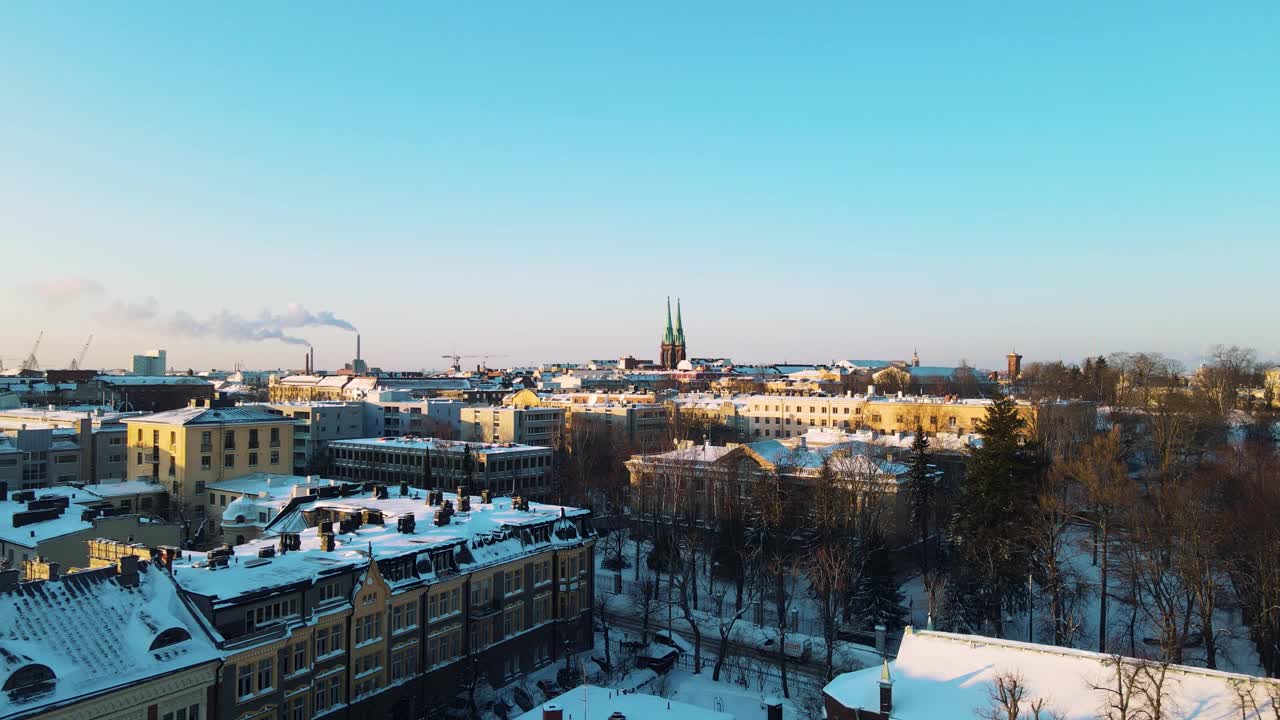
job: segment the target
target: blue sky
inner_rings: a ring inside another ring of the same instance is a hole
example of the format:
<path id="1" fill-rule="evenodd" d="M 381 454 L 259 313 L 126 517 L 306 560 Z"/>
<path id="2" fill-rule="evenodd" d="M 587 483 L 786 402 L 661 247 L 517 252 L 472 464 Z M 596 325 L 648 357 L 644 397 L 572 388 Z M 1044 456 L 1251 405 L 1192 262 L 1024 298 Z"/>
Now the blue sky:
<path id="1" fill-rule="evenodd" d="M 907 356 L 917 346 L 925 362 L 995 364 L 1013 346 L 1033 360 L 1120 350 L 1158 350 L 1190 361 L 1212 343 L 1244 343 L 1276 358 L 1276 282 L 1280 253 L 1280 4 L 1269 2 L 879 3 L 408 3 L 367 12 L 339 3 L 182 5 L 75 3 L 5 5 L 0 11 L 0 261 L 11 267 L 0 353 L 11 364 L 45 328 L 44 365 L 62 365 L 94 331 L 93 365 L 121 366 L 135 350 L 161 345 L 183 367 L 298 365 L 301 349 L 278 341 L 234 342 L 229 334 L 180 332 L 173 313 L 203 321 L 284 313 L 291 303 L 331 312 L 361 328 L 368 359 L 389 367 L 437 366 L 445 352 L 506 354 L 505 363 L 656 353 L 664 297 L 683 296 L 691 353 L 755 361 Z M 316 344 L 318 365 L 334 367 L 352 356 L 349 332 L 309 326 L 294 333 Z M 108 309 L 151 297 L 155 317 L 129 324 Z"/>

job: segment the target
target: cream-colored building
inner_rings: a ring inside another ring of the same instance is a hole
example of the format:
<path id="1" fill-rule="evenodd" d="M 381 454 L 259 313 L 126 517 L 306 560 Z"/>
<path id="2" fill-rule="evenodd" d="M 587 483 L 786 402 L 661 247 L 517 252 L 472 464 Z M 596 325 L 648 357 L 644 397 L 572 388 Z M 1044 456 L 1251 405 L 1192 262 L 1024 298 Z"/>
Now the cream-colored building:
<path id="1" fill-rule="evenodd" d="M 206 505 L 206 484 L 259 472 L 289 474 L 293 466 L 292 455 L 295 421 L 254 407 L 219 407 L 195 401 L 192 407 L 127 419 L 129 479 L 149 479 L 166 484 L 173 495 L 192 505 Z"/>
<path id="2" fill-rule="evenodd" d="M 762 395 L 747 397 L 744 409 L 738 404 L 741 414 L 745 416 L 744 426 L 751 438 L 783 438 L 798 437 L 812 428 L 834 428 L 844 430 L 871 430 L 881 433 L 912 433 L 918 425 L 928 434 L 968 435 L 976 432 L 977 423 L 986 416 L 992 401 L 983 399 L 960 399 L 952 397 L 860 395 L 813 397 L 791 397 Z M 1096 423 L 1096 407 L 1093 403 L 1076 401 L 1033 404 L 1018 400 L 1017 409 L 1032 431 L 1053 424 L 1083 436 L 1094 431 Z"/>
<path id="3" fill-rule="evenodd" d="M 539 395 L 530 390 L 522 390 L 512 395 L 511 406 L 531 408 L 562 408 L 565 412 L 565 434 L 599 431 L 608 437 L 613 445 L 641 452 L 651 452 L 669 447 L 669 408 L 664 404 L 649 400 L 653 394 L 638 394 L 645 402 L 630 401 L 625 394 L 601 393 L 576 393 L 560 395 Z"/>
<path id="4" fill-rule="evenodd" d="M 198 621 L 181 602 L 172 579 L 159 568 L 130 554 L 120 556 L 116 563 L 68 575 L 46 567 L 41 580 L 18 584 L 15 570 L 0 571 L 0 617 L 7 619 L 0 627 L 0 678 L 0 716 L 10 720 L 28 719 L 203 720 L 212 716 L 221 658 Z"/>
<path id="5" fill-rule="evenodd" d="M 562 408 L 537 406 L 526 407 L 506 406 L 473 406 L 461 408 L 461 419 L 462 439 L 467 441 L 493 443 L 511 443 L 555 447 L 562 437 L 566 423 L 566 410 Z"/>

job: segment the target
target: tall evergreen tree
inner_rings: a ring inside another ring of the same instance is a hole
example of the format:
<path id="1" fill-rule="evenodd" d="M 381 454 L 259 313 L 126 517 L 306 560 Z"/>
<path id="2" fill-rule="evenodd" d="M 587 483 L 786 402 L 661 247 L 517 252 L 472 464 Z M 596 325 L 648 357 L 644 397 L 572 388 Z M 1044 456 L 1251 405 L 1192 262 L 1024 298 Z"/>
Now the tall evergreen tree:
<path id="1" fill-rule="evenodd" d="M 956 562 L 952 569 L 952 578 L 963 577 L 976 583 L 981 590 L 978 616 L 990 623 L 996 634 L 1000 633 L 1002 613 L 1024 610 L 1027 600 L 1027 580 L 1032 561 L 1028 525 L 1035 507 L 1041 461 L 1032 443 L 1023 437 L 1027 427 L 1012 397 L 1004 396 L 994 401 L 976 427 L 982 438 L 981 444 L 971 450 L 966 463 L 966 477 L 961 485 L 952 525 Z"/>
<path id="2" fill-rule="evenodd" d="M 918 545 L 918 562 L 922 573 L 928 573 L 930 569 L 929 554 L 930 520 L 935 501 L 934 484 L 934 473 L 929 452 L 929 442 L 924 433 L 922 426 L 918 423 L 915 431 L 909 467 L 909 506 L 912 524 L 916 531 L 916 538 Z"/>
<path id="3" fill-rule="evenodd" d="M 858 585 L 854 588 L 853 600 L 866 630 L 871 630 L 877 625 L 884 625 L 891 631 L 905 626 L 904 596 L 899 587 L 883 535 L 877 532 L 865 539 L 866 547 L 866 567 L 859 577 Z"/>

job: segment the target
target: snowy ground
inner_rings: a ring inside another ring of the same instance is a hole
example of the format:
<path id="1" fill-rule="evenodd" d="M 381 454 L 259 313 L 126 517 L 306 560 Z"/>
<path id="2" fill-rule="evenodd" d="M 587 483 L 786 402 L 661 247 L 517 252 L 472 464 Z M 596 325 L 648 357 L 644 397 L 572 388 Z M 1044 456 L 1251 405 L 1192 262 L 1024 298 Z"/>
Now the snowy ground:
<path id="1" fill-rule="evenodd" d="M 1093 565 L 1090 535 L 1085 529 L 1073 533 L 1062 561 L 1077 573 L 1089 589 L 1079 611 L 1082 625 L 1073 646 L 1082 649 L 1097 650 L 1100 568 Z M 1239 612 L 1228 604 L 1229 590 L 1221 603 L 1222 608 L 1215 615 L 1215 624 L 1219 631 L 1217 667 L 1221 670 L 1254 675 L 1262 674 L 1256 650 L 1249 636 L 1248 629 L 1240 624 Z M 919 576 L 913 576 L 901 588 L 911 604 L 911 621 L 915 627 L 926 627 L 928 616 L 928 598 Z M 1113 570 L 1110 581 L 1109 632 L 1113 637 L 1130 616 L 1132 607 L 1115 596 L 1120 592 L 1118 575 Z M 1022 614 L 1013 618 L 1006 628 L 1005 634 L 1009 639 L 1028 640 L 1028 615 Z M 1031 639 L 1036 642 L 1052 642 L 1042 626 L 1044 607 L 1035 607 L 1033 611 Z M 1204 648 L 1192 647 L 1185 650 L 1184 664 L 1204 666 Z M 1153 627 L 1137 633 L 1139 643 L 1145 638 L 1154 638 L 1157 634 Z M 1109 650 L 1128 652 L 1127 642 L 1122 646 L 1111 644 Z"/>

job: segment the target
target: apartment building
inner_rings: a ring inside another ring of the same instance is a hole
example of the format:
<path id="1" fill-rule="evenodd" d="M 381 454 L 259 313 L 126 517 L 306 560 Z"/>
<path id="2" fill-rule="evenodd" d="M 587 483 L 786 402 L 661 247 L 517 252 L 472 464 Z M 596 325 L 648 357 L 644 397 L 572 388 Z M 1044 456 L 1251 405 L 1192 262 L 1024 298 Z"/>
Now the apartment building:
<path id="1" fill-rule="evenodd" d="M 405 483 L 412 487 L 428 489 L 466 485 L 478 490 L 537 498 L 548 498 L 555 489 L 552 451 L 549 447 L 498 443 L 465 442 L 405 436 L 398 438 L 373 438 L 335 441 L 330 444 L 332 459 L 331 476 L 339 480 L 362 482 Z"/>
<path id="2" fill-rule="evenodd" d="M 194 508 L 207 504 L 206 484 L 258 472 L 288 473 L 292 468 L 291 451 L 296 420 L 271 413 L 256 407 L 229 407 L 216 400 L 211 402 L 194 401 L 191 407 L 127 419 L 129 479 L 150 479 L 168 484 L 172 492 Z"/>
<path id="3" fill-rule="evenodd" d="M 220 655 L 193 614 L 186 609 L 170 576 L 149 562 L 139 562 L 137 555 L 121 555 L 115 564 L 65 575 L 56 565 L 39 563 L 39 579 L 19 583 L 16 570 L 0 570 L 0 648 L 0 685 L 0 716 L 8 720 L 94 718 L 147 718 L 151 720 L 206 720 L 214 704 Z"/>
<path id="4" fill-rule="evenodd" d="M 102 406 L 89 406 L 82 409 L 75 408 L 55 409 L 25 408 L 0 409 L 0 425 L 12 427 L 24 424 L 49 426 L 57 429 L 60 437 L 73 440 L 82 450 L 80 481 L 89 482 L 125 478 L 128 470 L 126 458 L 126 428 L 123 420 L 143 414 L 138 412 L 116 412 Z"/>
<path id="5" fill-rule="evenodd" d="M 405 435 L 446 439 L 459 439 L 461 409 L 466 405 L 462 400 L 437 398 L 425 399 L 413 398 L 409 392 L 404 390 L 390 390 L 371 393 L 364 402 L 365 412 L 364 437 L 396 437 Z"/>
<path id="6" fill-rule="evenodd" d="M 80 443 L 90 444 L 87 420 L 79 431 L 38 423 L 0 419 L 0 479 L 11 481 L 13 489 L 34 489 L 83 482 L 89 478 L 90 455 Z"/>
<path id="7" fill-rule="evenodd" d="M 795 397 L 760 395 L 735 400 L 736 410 L 746 418 L 738 421 L 753 438 L 790 438 L 802 435 L 812 428 L 835 428 L 843 430 L 870 430 L 880 433 L 912 433 L 919 424 L 930 437 L 938 434 L 963 435 L 975 433 L 978 420 L 985 418 L 991 399 L 961 399 L 951 396 L 874 395 L 874 391 L 865 395 Z M 1059 425 L 1082 436 L 1093 431 L 1096 423 L 1096 406 L 1090 402 L 1068 401 L 1035 404 L 1018 400 L 1017 410 L 1032 429 L 1050 424 Z"/>
<path id="8" fill-rule="evenodd" d="M 215 632 L 226 659 L 217 693 L 217 717 L 232 719 L 266 717 L 307 718 L 331 712 L 340 717 L 416 718 L 445 711 L 477 675 L 500 688 L 570 652 L 586 650 L 592 645 L 593 544 L 588 511 L 502 498 L 486 504 L 479 498 L 368 484 L 360 495 L 302 498 L 267 528 L 275 537 L 206 553 L 185 553 L 169 556 L 177 584 Z"/>
<path id="9" fill-rule="evenodd" d="M 461 408 L 460 420 L 462 431 L 462 439 L 475 442 L 502 443 L 556 447 L 563 436 L 565 427 L 566 409 L 550 407 L 473 406 Z"/>
<path id="10" fill-rule="evenodd" d="M 365 411 L 363 402 L 315 401 L 305 402 L 268 403 L 252 406 L 295 420 L 291 453 L 292 462 L 291 471 L 296 475 L 324 473 L 328 465 L 328 445 L 332 440 L 368 437 L 364 431 Z"/>
<path id="11" fill-rule="evenodd" d="M 630 401 L 627 394 L 599 393 L 575 393 L 540 395 L 530 390 L 523 390 L 511 395 L 511 406 L 521 408 L 562 408 L 565 412 L 565 434 L 598 432 L 615 446 L 633 449 L 642 452 L 651 452 L 669 447 L 669 408 L 665 405 L 648 399 L 656 396 L 646 393 L 637 395 L 647 400 L 640 402 Z"/>

